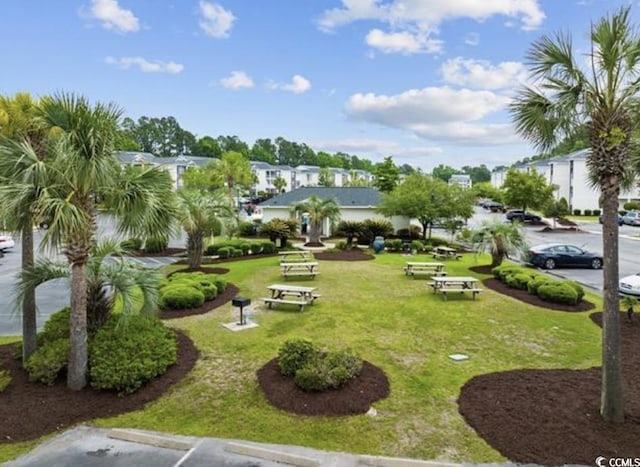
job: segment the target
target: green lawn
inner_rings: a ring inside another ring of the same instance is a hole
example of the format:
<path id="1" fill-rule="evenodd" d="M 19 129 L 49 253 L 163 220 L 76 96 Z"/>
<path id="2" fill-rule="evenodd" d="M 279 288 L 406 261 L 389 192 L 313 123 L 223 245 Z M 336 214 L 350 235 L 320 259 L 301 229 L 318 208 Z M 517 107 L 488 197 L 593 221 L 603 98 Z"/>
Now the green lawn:
<path id="1" fill-rule="evenodd" d="M 235 438 L 274 443 L 294 444 L 329 450 L 456 461 L 489 462 L 505 460 L 473 432 L 458 413 L 456 400 L 462 385 L 474 375 L 519 368 L 585 368 L 600 364 L 600 333 L 585 313 L 565 313 L 532 307 L 485 289 L 475 302 L 469 297 L 452 297 L 446 302 L 432 293 L 425 280 L 408 278 L 402 273 L 405 257 L 386 253 L 372 261 L 354 262 L 320 261 L 320 276 L 306 283 L 316 286 L 322 297 L 300 314 L 296 308 L 266 311 L 258 298 L 266 296 L 266 285 L 281 281 L 277 257 L 225 264 L 231 269 L 227 278 L 258 305 L 253 317 L 260 327 L 233 334 L 219 325 L 237 319 L 229 304 L 208 314 L 167 322 L 187 332 L 201 351 L 201 357 L 194 370 L 165 396 L 142 411 L 94 421 L 97 426 L 138 428 L 190 435 Z M 391 382 L 391 396 L 375 404 L 378 417 L 358 416 L 336 418 L 295 416 L 275 409 L 267 403 L 256 382 L 256 370 L 275 355 L 283 340 L 305 336 L 326 347 L 348 346 L 385 371 Z M 446 262 L 449 275 L 469 275 L 468 267 L 476 263 L 472 255 L 465 255 L 463 260 Z M 0 462 L 28 447 L 2 445 L 0 449 Z M 451 353 L 467 353 L 471 360 L 456 363 L 447 358 Z M 590 294 L 587 299 L 600 303 L 600 298 Z"/>

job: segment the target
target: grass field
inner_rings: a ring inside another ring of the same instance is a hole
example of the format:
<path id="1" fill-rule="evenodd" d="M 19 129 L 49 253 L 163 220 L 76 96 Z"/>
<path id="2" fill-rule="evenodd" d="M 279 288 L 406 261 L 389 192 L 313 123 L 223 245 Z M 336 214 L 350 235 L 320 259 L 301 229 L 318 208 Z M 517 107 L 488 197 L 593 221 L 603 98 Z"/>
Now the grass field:
<path id="1" fill-rule="evenodd" d="M 229 281 L 239 286 L 241 294 L 252 298 L 256 328 L 232 334 L 220 325 L 238 319 L 230 304 L 207 314 L 169 321 L 169 325 L 186 331 L 202 353 L 195 369 L 166 395 L 142 411 L 94 421 L 96 426 L 138 428 L 190 435 L 248 439 L 254 441 L 301 445 L 328 450 L 480 463 L 505 460 L 479 437 L 459 415 L 456 402 L 461 386 L 474 375 L 519 368 L 585 368 L 600 364 L 600 333 L 585 313 L 564 313 L 530 306 L 485 289 L 475 301 L 468 297 L 452 297 L 446 302 L 432 293 L 425 280 L 407 278 L 401 269 L 407 258 L 386 253 L 372 261 L 350 262 L 320 261 L 320 275 L 304 284 L 316 286 L 322 297 L 300 314 L 295 307 L 266 310 L 259 298 L 267 296 L 266 285 L 281 282 L 277 257 L 227 263 Z M 298 417 L 270 407 L 257 384 L 255 371 L 276 355 L 279 346 L 289 338 L 307 337 L 324 347 L 348 346 L 385 371 L 391 383 L 391 396 L 375 404 L 379 416 L 325 417 Z M 477 264 L 473 255 L 467 255 L 460 261 L 447 261 L 448 275 L 469 275 L 468 267 Z M 0 461 L 32 446 L 0 445 Z M 447 357 L 453 353 L 469 354 L 470 360 L 456 363 Z M 600 298 L 591 294 L 586 298 L 600 304 Z"/>

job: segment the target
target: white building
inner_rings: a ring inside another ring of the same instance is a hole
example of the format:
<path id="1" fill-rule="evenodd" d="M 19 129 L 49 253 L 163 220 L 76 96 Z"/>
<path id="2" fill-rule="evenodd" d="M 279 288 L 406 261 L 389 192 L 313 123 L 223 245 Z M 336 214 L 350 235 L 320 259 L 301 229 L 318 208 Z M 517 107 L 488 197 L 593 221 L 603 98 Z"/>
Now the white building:
<path id="1" fill-rule="evenodd" d="M 455 184 L 459 185 L 463 188 L 467 189 L 472 187 L 472 181 L 470 175 L 466 174 L 456 174 L 452 175 L 448 182 L 450 185 Z"/>
<path id="2" fill-rule="evenodd" d="M 555 195 L 556 199 L 564 198 L 567 202 L 571 211 L 578 210 L 582 211 L 599 209 L 599 199 L 600 193 L 599 189 L 591 184 L 588 173 L 587 160 L 590 151 L 585 149 L 564 156 L 517 166 L 513 166 L 518 170 L 528 171 L 535 167 L 537 172 L 543 174 L 548 183 L 556 186 Z M 637 186 L 619 195 L 620 210 L 626 201 L 640 200 L 640 192 Z M 492 184 L 497 187 L 501 187 L 504 182 L 508 168 L 492 172 Z"/>
<path id="3" fill-rule="evenodd" d="M 144 165 L 161 166 L 165 168 L 169 173 L 176 189 L 183 187 L 182 174 L 190 167 L 202 167 L 212 161 L 212 158 L 190 156 L 164 157 L 158 157 L 150 153 L 138 152 L 118 152 L 117 156 L 123 165 Z"/>

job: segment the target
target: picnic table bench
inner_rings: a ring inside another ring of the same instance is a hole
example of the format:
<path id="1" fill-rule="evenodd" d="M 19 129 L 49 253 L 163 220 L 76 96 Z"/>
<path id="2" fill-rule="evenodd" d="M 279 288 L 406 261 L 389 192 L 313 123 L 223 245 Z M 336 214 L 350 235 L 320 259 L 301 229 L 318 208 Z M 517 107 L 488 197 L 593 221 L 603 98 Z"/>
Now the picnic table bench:
<path id="1" fill-rule="evenodd" d="M 303 311 L 305 305 L 313 304 L 316 299 L 320 297 L 320 295 L 315 293 L 316 287 L 311 287 L 295 286 L 284 284 L 273 284 L 267 287 L 271 292 L 271 297 L 266 297 L 262 299 L 268 306 L 271 310 L 272 304 L 289 304 L 299 306 L 299 311 Z"/>
<path id="2" fill-rule="evenodd" d="M 444 270 L 444 264 L 437 262 L 407 262 L 404 268 L 405 275 L 410 276 L 414 278 L 419 275 L 436 276 L 443 276 L 448 274 Z"/>
<path id="3" fill-rule="evenodd" d="M 280 258 L 281 263 L 306 262 L 312 261 L 314 258 L 312 252 L 307 250 L 290 250 L 286 251 L 281 251 L 278 253 Z"/>
<path id="4" fill-rule="evenodd" d="M 319 272 L 317 272 L 318 262 L 312 262 L 308 261 L 306 262 L 288 262 L 280 264 L 281 268 L 282 275 L 286 278 L 296 276 L 307 276 L 313 279 Z"/>
<path id="5" fill-rule="evenodd" d="M 479 293 L 483 291 L 483 289 L 476 286 L 478 279 L 473 277 L 466 277 L 462 276 L 454 277 L 445 277 L 442 276 L 438 277 L 434 277 L 429 284 L 433 289 L 434 294 L 437 293 L 441 293 L 445 302 L 447 299 L 447 293 L 458 293 L 463 294 L 467 292 L 471 293 L 474 300 Z"/>
<path id="6" fill-rule="evenodd" d="M 437 246 L 439 247 L 435 247 L 432 254 L 433 258 L 446 260 L 447 259 L 454 259 L 458 260 L 463 257 L 455 249 L 447 247 L 441 246 Z"/>

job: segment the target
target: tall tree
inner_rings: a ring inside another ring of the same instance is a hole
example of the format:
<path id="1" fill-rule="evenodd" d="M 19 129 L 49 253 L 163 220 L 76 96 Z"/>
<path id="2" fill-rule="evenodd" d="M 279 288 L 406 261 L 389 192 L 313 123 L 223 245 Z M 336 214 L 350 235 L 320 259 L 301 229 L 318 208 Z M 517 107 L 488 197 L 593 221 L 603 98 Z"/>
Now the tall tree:
<path id="1" fill-rule="evenodd" d="M 114 154 L 114 142 L 121 110 L 113 104 L 101 104 L 91 105 L 87 99 L 69 94 L 59 94 L 43 101 L 41 105 L 44 121 L 60 135 L 51 150 L 46 194 L 39 199 L 35 207 L 37 213 L 52 220 L 43 240 L 43 245 L 63 248 L 71 269 L 70 328 L 70 347 L 67 378 L 67 385 L 76 391 L 86 386 L 88 357 L 87 340 L 87 266 L 94 243 L 97 223 L 96 199 L 100 198 L 116 217 L 118 232 L 146 236 L 166 231 L 174 218 L 172 182 L 167 172 L 159 168 L 132 167 L 123 170 Z"/>
<path id="2" fill-rule="evenodd" d="M 261 161 L 266 162 L 270 164 L 277 164 L 277 148 L 275 144 L 268 138 L 262 138 L 256 140 L 253 145 L 250 152 L 251 160 Z"/>
<path id="3" fill-rule="evenodd" d="M 514 168 L 509 168 L 501 189 L 503 193 L 503 200 L 507 205 L 512 207 L 521 208 L 526 211 L 528 208 L 537 209 L 541 209 L 551 201 L 556 187 L 547 183 L 544 175 L 539 173 L 534 168 L 529 172 L 520 171 Z"/>
<path id="4" fill-rule="evenodd" d="M 604 254 L 602 358 L 601 416 L 608 422 L 622 422 L 624 418 L 621 359 L 618 286 L 619 274 L 617 210 L 620 188 L 627 175 L 633 148 L 632 136 L 640 121 L 637 117 L 638 100 L 640 96 L 640 81 L 637 76 L 640 65 L 640 35 L 630 19 L 630 8 L 625 7 L 591 25 L 590 34 L 591 47 L 587 49 L 587 59 L 575 55 L 571 37 L 560 33 L 553 36 L 544 36 L 533 44 L 527 56 L 533 85 L 520 89 L 510 109 L 518 132 L 543 151 L 549 150 L 564 138 L 576 137 L 582 126 L 587 126 L 589 155 L 587 161 L 590 174 L 600 190 L 603 213 L 603 250 Z"/>
<path id="5" fill-rule="evenodd" d="M 373 170 L 374 180 L 373 185 L 381 191 L 387 193 L 392 191 L 398 185 L 400 178 L 400 170 L 394 163 L 391 156 L 388 156 L 384 158 L 383 162 L 376 164 Z"/>
<path id="6" fill-rule="evenodd" d="M 191 151 L 194 156 L 215 158 L 219 158 L 221 156 L 222 152 L 218 143 L 215 139 L 210 136 L 205 136 L 198 139 Z"/>
<path id="7" fill-rule="evenodd" d="M 272 183 L 274 187 L 278 193 L 284 192 L 285 189 L 287 185 L 287 182 L 283 177 L 279 176 L 274 179 Z"/>
<path id="8" fill-rule="evenodd" d="M 441 164 L 432 169 L 432 176 L 440 179 L 448 183 L 452 175 L 461 173 L 460 171 L 452 167 Z"/>
<path id="9" fill-rule="evenodd" d="M 415 172 L 407 177 L 396 189 L 389 193 L 384 193 L 381 202 L 376 211 L 386 216 L 400 215 L 417 219 L 423 227 L 423 238 L 430 237 L 433 223 L 458 218 L 466 219 L 471 217 L 473 209 L 473 193 L 469 190 L 463 190 L 455 185 L 449 185 L 441 180 L 419 172 Z"/>
<path id="10" fill-rule="evenodd" d="M 505 257 L 508 257 L 509 253 L 514 253 L 523 249 L 526 245 L 526 239 L 520 223 L 505 223 L 501 221 L 485 221 L 479 228 L 472 230 L 471 237 L 474 251 L 478 253 L 486 251 L 490 253 L 492 258 L 491 267 L 496 267 L 501 265 Z"/>
<path id="11" fill-rule="evenodd" d="M 228 135 L 219 135 L 216 140 L 222 153 L 231 152 L 235 152 L 239 153 L 248 158 L 249 156 L 249 148 L 246 142 L 242 141 L 239 137 L 235 135 L 232 136 Z"/>
<path id="12" fill-rule="evenodd" d="M 332 225 L 340 220 L 340 208 L 336 201 L 330 198 L 322 199 L 314 195 L 307 199 L 297 203 L 291 204 L 290 209 L 292 214 L 305 215 L 309 215 L 309 243 L 314 244 L 321 244 L 321 236 L 323 224 L 328 220 Z"/>
<path id="13" fill-rule="evenodd" d="M 171 157 L 183 154 L 190 154 L 196 143 L 194 135 L 182 128 L 174 117 L 151 118 L 143 116 L 136 122 L 129 118 L 124 119 L 122 125 L 127 134 L 131 136 L 143 151 L 155 154 L 161 157 Z"/>
<path id="14" fill-rule="evenodd" d="M 335 186 L 335 178 L 334 174 L 329 167 L 322 167 L 319 173 L 318 180 L 319 186 L 330 187 Z"/>
<path id="15" fill-rule="evenodd" d="M 33 225 L 39 223 L 33 208 L 36 201 L 42 192 L 48 131 L 44 122 L 40 117 L 39 102 L 26 93 L 19 93 L 12 97 L 0 96 L 0 181 L 3 187 L 0 193 L 0 205 L 3 209 L 6 226 L 21 235 L 21 265 L 23 270 L 32 267 L 34 263 L 34 248 Z M 37 326 L 35 288 L 26 288 L 23 293 L 22 308 L 22 328 L 23 346 L 22 361 L 24 365 L 37 347 Z"/>

